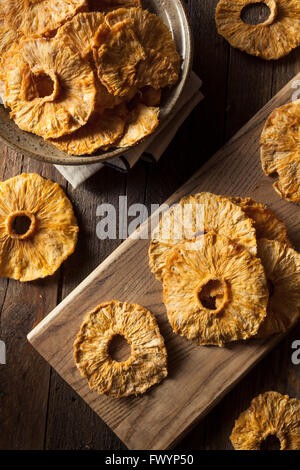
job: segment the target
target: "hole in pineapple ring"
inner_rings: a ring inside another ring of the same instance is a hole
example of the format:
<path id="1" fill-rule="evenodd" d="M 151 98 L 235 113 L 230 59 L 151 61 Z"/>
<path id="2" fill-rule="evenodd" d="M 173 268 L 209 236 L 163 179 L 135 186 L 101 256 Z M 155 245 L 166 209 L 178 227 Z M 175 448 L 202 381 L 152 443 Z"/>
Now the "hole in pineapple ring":
<path id="1" fill-rule="evenodd" d="M 35 232 L 36 228 L 36 219 L 35 215 L 27 211 L 17 211 L 12 213 L 7 217 L 6 222 L 6 226 L 7 232 L 11 238 L 23 240 L 27 239 L 32 236 Z"/>
<path id="2" fill-rule="evenodd" d="M 124 362 L 128 360 L 130 358 L 131 354 L 131 347 L 130 345 L 124 336 L 119 334 L 113 336 L 109 343 L 108 350 L 110 357 L 115 361 L 120 362 Z"/>
<path id="3" fill-rule="evenodd" d="M 225 280 L 220 280 L 216 278 L 210 277 L 203 280 L 198 286 L 196 290 L 196 297 L 202 308 L 216 314 L 220 313 L 226 306 L 229 300 L 229 286 Z"/>
<path id="4" fill-rule="evenodd" d="M 281 443 L 279 438 L 274 434 L 269 434 L 266 438 L 262 440 L 260 447 L 260 450 L 280 450 L 281 448 Z"/>
<path id="5" fill-rule="evenodd" d="M 269 278 L 267 281 L 267 285 L 269 293 L 269 297 L 270 299 L 273 295 L 275 291 L 275 287 L 273 283 Z"/>
<path id="6" fill-rule="evenodd" d="M 269 25 L 273 23 L 277 15 L 277 6 L 275 0 L 247 0 L 241 12 L 241 18 L 244 23 L 254 26 L 261 25 L 265 26 Z"/>
<path id="7" fill-rule="evenodd" d="M 39 98 L 42 98 L 47 97 L 52 95 L 54 91 L 54 82 L 52 78 L 47 74 L 43 72 L 41 72 L 34 76 L 34 79 L 36 86 Z"/>
<path id="8" fill-rule="evenodd" d="M 36 99 L 42 100 L 46 102 L 52 102 L 58 97 L 60 90 L 58 76 L 52 71 L 47 72 L 42 70 L 33 72 L 28 69 L 26 74 L 27 79 L 23 81 L 23 95 L 26 101 L 32 101 Z"/>

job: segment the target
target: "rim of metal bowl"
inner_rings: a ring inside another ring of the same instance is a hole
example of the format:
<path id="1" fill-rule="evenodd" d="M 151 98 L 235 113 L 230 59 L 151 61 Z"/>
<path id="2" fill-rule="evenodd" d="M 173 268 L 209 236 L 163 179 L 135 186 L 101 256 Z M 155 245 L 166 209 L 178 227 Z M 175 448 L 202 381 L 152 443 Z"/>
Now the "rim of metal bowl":
<path id="1" fill-rule="evenodd" d="M 167 118 L 171 119 L 178 101 L 182 93 L 192 68 L 194 43 L 193 40 L 191 25 L 186 12 L 186 9 L 181 0 L 173 0 L 176 4 L 180 12 L 180 17 L 183 23 L 183 29 L 185 33 L 185 48 L 184 67 L 181 73 L 181 77 L 180 81 L 176 87 L 176 96 L 171 99 L 161 110 L 160 115 L 160 122 L 158 127 L 154 133 L 150 136 L 143 140 L 143 145 L 150 138 L 152 138 L 160 132 L 162 126 Z M 135 148 L 137 148 L 140 143 L 134 146 L 125 148 L 119 148 L 109 152 L 105 152 L 101 155 L 89 156 L 74 156 L 66 154 L 65 160 L 59 157 L 43 155 L 38 153 L 30 152 L 18 145 L 9 141 L 5 137 L 0 135 L 0 140 L 6 145 L 17 152 L 29 158 L 32 158 L 43 162 L 67 166 L 77 166 L 103 162 L 107 162 L 117 157 L 126 156 L 126 153 Z"/>

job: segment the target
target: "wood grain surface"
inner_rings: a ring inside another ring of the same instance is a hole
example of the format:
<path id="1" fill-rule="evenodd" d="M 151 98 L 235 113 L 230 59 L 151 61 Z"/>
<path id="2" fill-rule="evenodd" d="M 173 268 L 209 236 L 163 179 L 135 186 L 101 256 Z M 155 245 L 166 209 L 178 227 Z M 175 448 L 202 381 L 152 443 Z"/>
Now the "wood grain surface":
<path id="1" fill-rule="evenodd" d="M 129 204 L 139 202 L 148 205 L 162 203 L 179 187 L 266 103 L 300 70 L 300 59 L 299 48 L 280 61 L 266 62 L 233 49 L 217 34 L 214 21 L 214 10 L 218 0 L 187 0 L 186 4 L 193 28 L 195 43 L 194 69 L 204 81 L 203 91 L 206 98 L 195 110 L 183 126 L 157 166 L 150 167 L 141 162 L 126 176 L 107 168 L 101 171 L 75 191 L 70 187 L 53 167 L 28 160 L 0 145 L 0 178 L 5 179 L 25 171 L 35 171 L 62 184 L 75 206 L 81 229 L 79 242 L 76 252 L 54 277 L 25 285 L 3 279 L 0 280 L 0 338 L 7 343 L 7 365 L 0 365 L 0 449 L 125 449 L 124 445 L 96 414 L 91 409 L 29 345 L 26 338 L 27 333 L 64 298 L 122 242 L 118 240 L 99 242 L 96 236 L 96 207 L 103 202 L 117 204 L 119 195 L 128 195 Z M 273 389 L 300 398 L 300 366 L 291 364 L 292 341 L 300 338 L 300 327 L 297 327 L 242 380 L 175 448 L 179 451 L 194 449 L 232 449 L 229 437 L 235 419 L 249 404 L 251 399 L 260 392 Z M 272 200 L 273 192 L 268 178 L 261 187 L 266 189 L 266 201 Z M 264 189 L 255 195 L 264 201 Z M 293 211 L 295 206 L 291 204 L 288 210 Z M 294 239 L 298 236 L 292 227 Z"/>

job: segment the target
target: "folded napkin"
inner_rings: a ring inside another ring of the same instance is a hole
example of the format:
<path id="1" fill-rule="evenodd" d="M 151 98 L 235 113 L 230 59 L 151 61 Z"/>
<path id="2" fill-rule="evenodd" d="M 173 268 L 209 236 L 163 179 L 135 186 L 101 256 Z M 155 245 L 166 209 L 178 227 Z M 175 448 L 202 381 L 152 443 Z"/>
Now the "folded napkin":
<path id="1" fill-rule="evenodd" d="M 154 162 L 158 161 L 172 140 L 180 127 L 195 107 L 203 98 L 201 91 L 202 81 L 193 71 L 188 79 L 181 96 L 176 104 L 175 111 L 171 119 L 167 119 L 160 128 L 159 133 L 152 137 L 149 137 L 145 142 L 138 145 L 131 150 L 125 153 L 124 156 L 118 157 L 107 162 L 85 165 L 69 166 L 55 165 L 56 168 L 74 188 L 78 187 L 83 182 L 105 166 L 110 166 L 120 171 L 126 172 L 135 165 L 140 158 L 147 161 Z M 0 97 L 0 103 L 2 103 L 1 96 Z"/>
<path id="2" fill-rule="evenodd" d="M 110 166 L 120 171 L 126 172 L 135 165 L 140 158 L 147 161 L 157 162 L 160 158 L 174 137 L 180 127 L 195 107 L 203 98 L 201 91 L 202 82 L 196 74 L 192 72 L 187 82 L 182 94 L 177 103 L 175 109 L 175 114 L 171 120 L 167 119 L 161 127 L 159 133 L 154 136 L 147 139 L 145 143 L 141 143 L 131 150 L 127 152 L 124 156 L 118 157 L 107 162 L 86 165 L 68 166 L 55 165 L 56 168 L 74 188 L 78 187 L 83 182 L 105 166 Z"/>

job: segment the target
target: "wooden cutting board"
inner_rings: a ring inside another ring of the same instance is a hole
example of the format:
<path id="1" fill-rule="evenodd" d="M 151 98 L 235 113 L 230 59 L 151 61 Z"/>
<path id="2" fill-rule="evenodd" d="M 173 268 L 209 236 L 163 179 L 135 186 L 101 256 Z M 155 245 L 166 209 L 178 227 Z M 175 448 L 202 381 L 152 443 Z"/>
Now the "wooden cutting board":
<path id="1" fill-rule="evenodd" d="M 266 341 L 252 340 L 244 344 L 232 344 L 226 348 L 200 347 L 173 333 L 169 325 L 162 299 L 162 286 L 152 275 L 148 266 L 148 240 L 129 238 L 115 251 L 29 334 L 28 339 L 39 352 L 111 428 L 130 449 L 166 449 L 172 446 L 228 392 L 281 338 L 274 337 Z M 73 357 L 73 343 L 85 314 L 102 301 L 113 299 L 138 303 L 155 314 L 166 342 L 169 360 L 169 376 L 162 384 L 154 387 L 142 397 L 113 400 L 96 394 L 89 390 L 86 380 L 81 377 L 74 364 Z M 176 202 L 183 196 L 200 191 L 209 191 L 220 194 L 250 196 L 269 205 L 287 225 L 291 239 L 300 248 L 300 207 L 281 199 L 272 188 L 272 179 L 264 176 L 260 166 L 259 151 L 259 139 L 266 118 L 273 109 L 290 101 L 293 93 L 292 83 L 300 78 L 300 74 L 282 90 L 245 126 L 193 177 L 168 200 L 168 204 Z M 142 231 L 148 230 L 143 226 Z"/>

